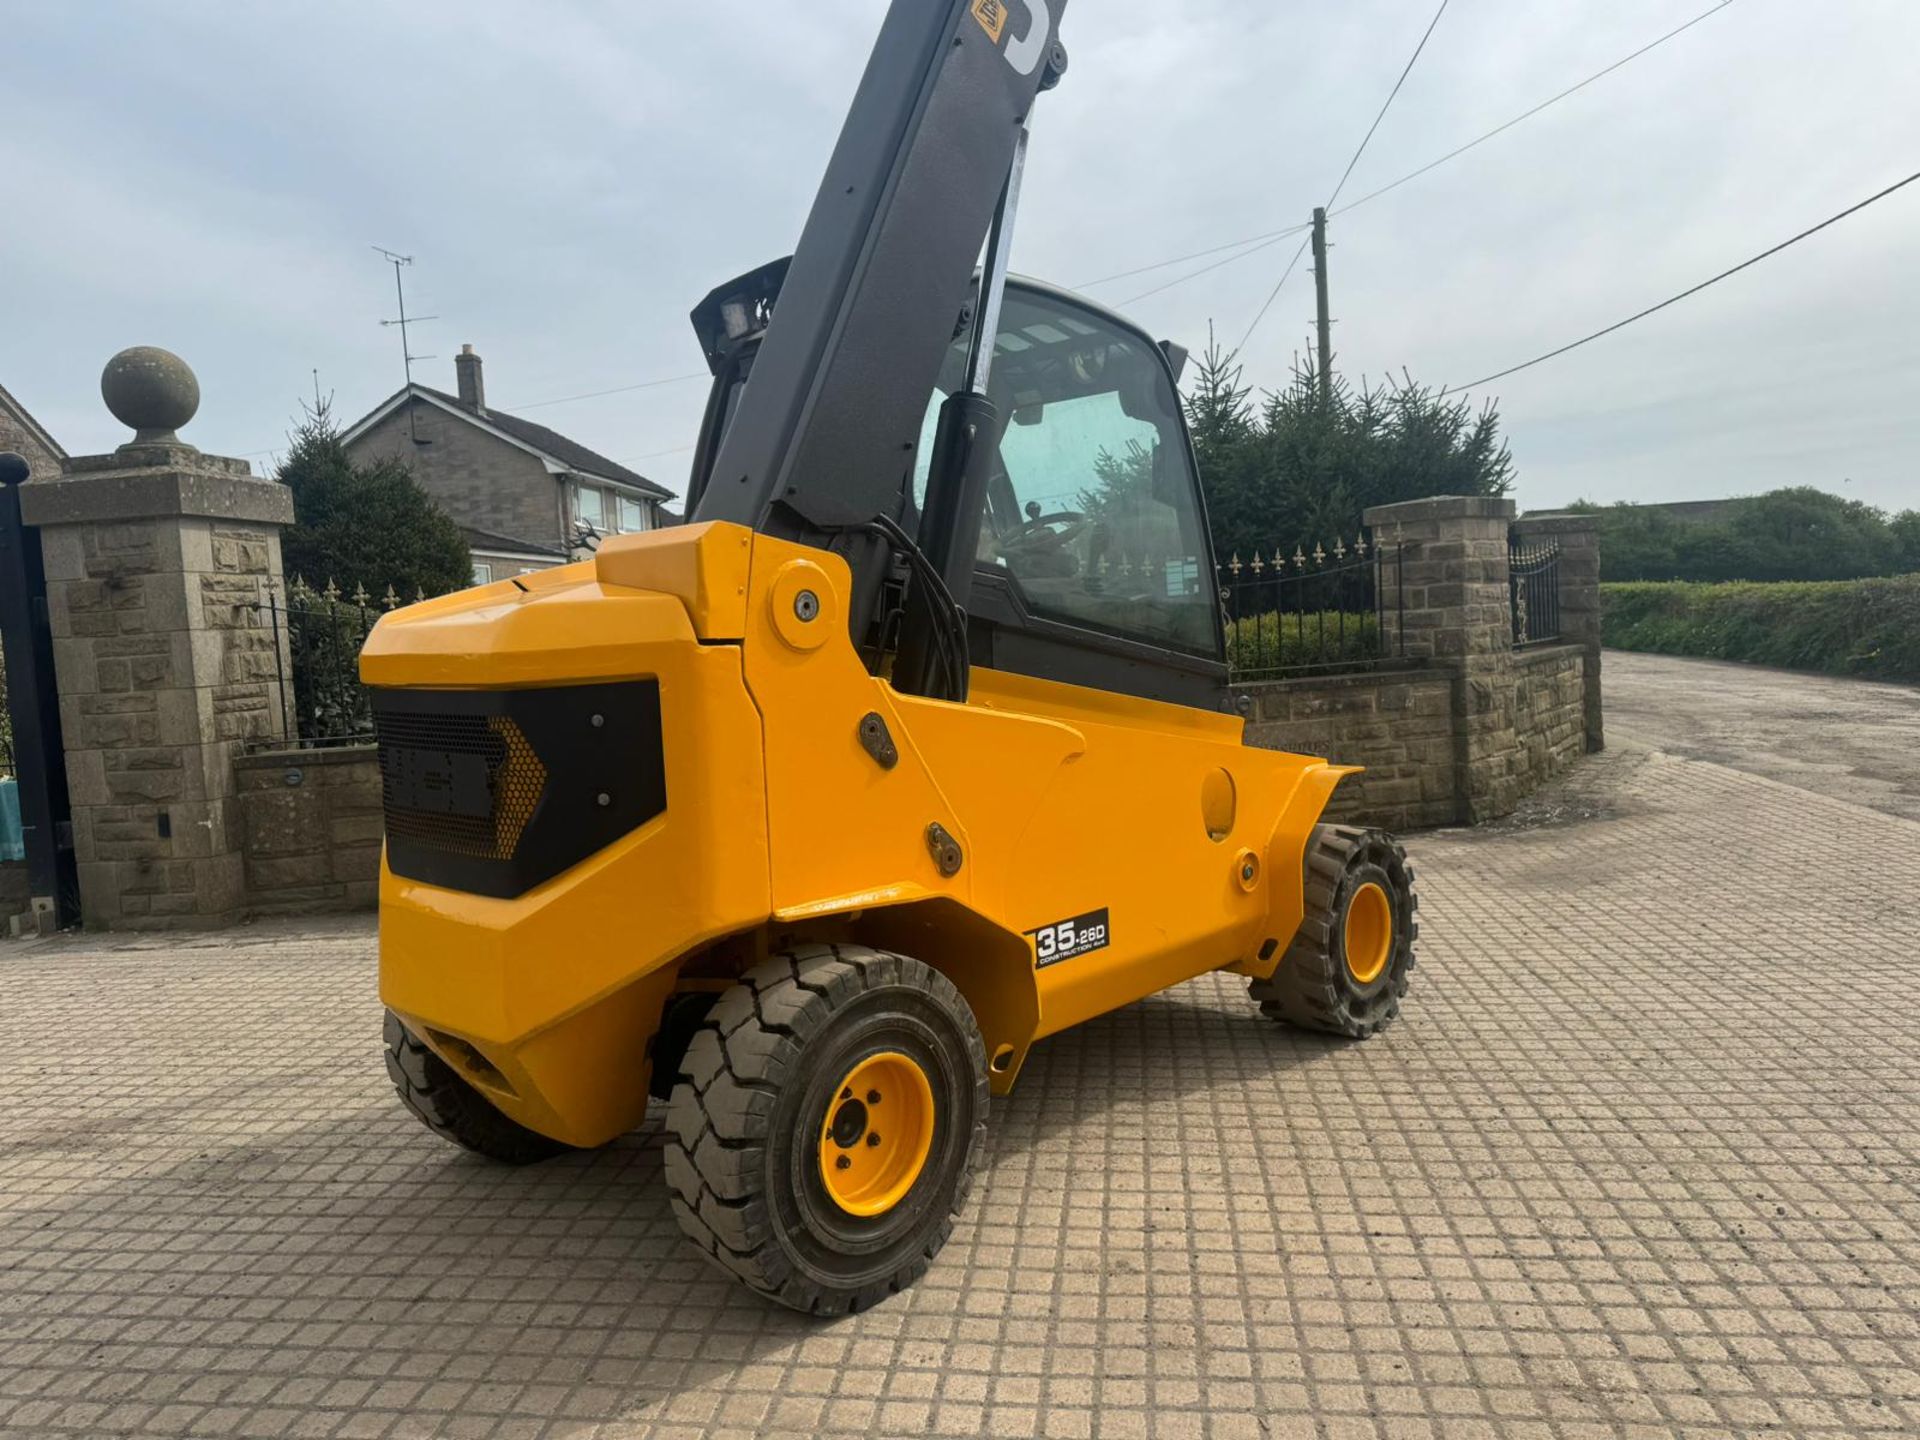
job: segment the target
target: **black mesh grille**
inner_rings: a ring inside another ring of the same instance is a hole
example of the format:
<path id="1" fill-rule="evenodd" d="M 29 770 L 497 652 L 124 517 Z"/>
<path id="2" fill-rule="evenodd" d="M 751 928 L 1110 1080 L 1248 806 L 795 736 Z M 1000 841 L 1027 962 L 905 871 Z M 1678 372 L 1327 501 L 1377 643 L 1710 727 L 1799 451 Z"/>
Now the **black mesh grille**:
<path id="1" fill-rule="evenodd" d="M 375 689 L 372 702 L 380 746 L 388 867 L 394 875 L 488 896 L 514 897 L 572 866 L 663 811 L 666 803 L 659 688 L 654 679 L 493 691 Z"/>
<path id="2" fill-rule="evenodd" d="M 517 725 L 506 716 L 420 712 L 380 714 L 377 718 L 383 785 L 383 802 L 387 835 L 453 854 L 509 860 L 545 786 L 545 770 Z"/>

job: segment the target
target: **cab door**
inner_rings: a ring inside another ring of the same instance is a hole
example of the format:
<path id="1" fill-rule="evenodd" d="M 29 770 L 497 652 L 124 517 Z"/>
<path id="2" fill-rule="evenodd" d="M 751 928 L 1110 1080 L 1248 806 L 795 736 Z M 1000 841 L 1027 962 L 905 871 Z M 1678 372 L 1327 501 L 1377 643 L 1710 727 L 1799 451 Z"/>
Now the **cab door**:
<path id="1" fill-rule="evenodd" d="M 927 705 L 914 731 L 969 826 L 988 836 L 975 894 L 985 911 L 1028 939 L 1043 1035 L 1216 967 L 1253 956 L 1264 941 L 1271 897 L 1260 870 L 1273 825 L 1312 761 L 1243 746 L 1239 715 L 1226 712 L 1221 623 L 1206 515 L 1171 368 L 1160 346 L 1122 319 L 1067 294 L 1023 280 L 1008 283 L 992 371 L 991 396 L 1002 420 L 968 606 L 974 724 L 947 706 Z M 1042 778 L 997 731 L 1011 715 L 1070 726 L 1077 746 Z M 928 448 L 942 395 L 935 395 L 921 449 Z M 956 358 L 942 375 L 949 386 L 962 374 Z"/>
<path id="2" fill-rule="evenodd" d="M 1207 519 L 1171 368 L 1161 347 L 1119 317 L 1035 281 L 1013 280 L 1006 290 L 990 388 L 1003 420 L 968 607 L 970 648 L 975 666 L 1209 709 L 1219 709 L 1226 680 Z M 924 496 L 925 470 L 939 404 L 961 373 L 957 348 L 928 412 L 914 483 L 916 506 Z"/>

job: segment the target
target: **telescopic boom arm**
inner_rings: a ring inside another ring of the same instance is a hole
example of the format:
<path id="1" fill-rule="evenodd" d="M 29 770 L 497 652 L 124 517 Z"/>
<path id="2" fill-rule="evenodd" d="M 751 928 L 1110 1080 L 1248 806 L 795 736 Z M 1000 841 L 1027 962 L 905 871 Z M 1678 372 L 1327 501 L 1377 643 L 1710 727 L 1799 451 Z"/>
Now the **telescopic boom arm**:
<path id="1" fill-rule="evenodd" d="M 823 178 L 742 394 L 690 520 L 729 520 L 802 543 L 846 549 L 845 528 L 899 515 L 926 407 L 970 292 L 983 241 L 1009 187 L 1033 98 L 1064 72 L 1067 57 L 1056 36 L 1066 0 L 894 0 Z M 855 628 L 864 629 L 878 584 L 872 547 L 855 547 Z M 983 385 L 993 332 L 984 326 L 977 372 Z M 1005 249 L 989 260 L 988 279 L 1005 278 Z M 949 549 L 971 567 L 972 545 Z M 997 306 L 997 283 L 984 298 Z"/>

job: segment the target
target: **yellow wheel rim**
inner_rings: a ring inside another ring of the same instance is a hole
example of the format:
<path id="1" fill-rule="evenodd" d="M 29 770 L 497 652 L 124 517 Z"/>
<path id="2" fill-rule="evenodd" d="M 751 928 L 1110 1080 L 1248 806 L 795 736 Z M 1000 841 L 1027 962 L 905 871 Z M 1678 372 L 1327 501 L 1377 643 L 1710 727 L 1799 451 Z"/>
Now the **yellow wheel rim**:
<path id="1" fill-rule="evenodd" d="M 1349 973 L 1356 983 L 1366 985 L 1376 980 L 1388 964 L 1393 942 L 1393 920 L 1391 903 L 1385 891 L 1376 883 L 1368 882 L 1357 888 L 1350 899 L 1343 929 L 1344 958 Z"/>
<path id="2" fill-rule="evenodd" d="M 829 1105 L 819 1138 L 819 1161 L 825 1189 L 832 1200 L 846 1213 L 867 1218 L 885 1213 L 902 1200 L 923 1171 L 933 1140 L 935 1111 L 933 1090 L 926 1074 L 916 1062 L 899 1052 L 885 1052 L 866 1057 L 844 1077 Z"/>

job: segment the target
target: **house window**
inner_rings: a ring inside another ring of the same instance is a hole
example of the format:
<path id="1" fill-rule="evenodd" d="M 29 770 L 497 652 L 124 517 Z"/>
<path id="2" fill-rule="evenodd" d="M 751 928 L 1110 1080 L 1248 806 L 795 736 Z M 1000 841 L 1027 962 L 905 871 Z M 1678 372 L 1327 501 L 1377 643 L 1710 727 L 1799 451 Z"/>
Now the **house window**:
<path id="1" fill-rule="evenodd" d="M 479 585 L 491 583 L 493 577 L 491 564 L 483 561 L 474 561 L 472 565 L 472 583 Z"/>
<path id="2" fill-rule="evenodd" d="M 597 529 L 604 531 L 610 528 L 604 503 L 604 491 L 580 485 L 576 490 L 576 515 L 580 523 L 591 525 Z"/>
<path id="3" fill-rule="evenodd" d="M 642 502 L 632 497 L 622 496 L 619 499 L 619 529 L 623 532 L 639 531 L 647 528 Z"/>

